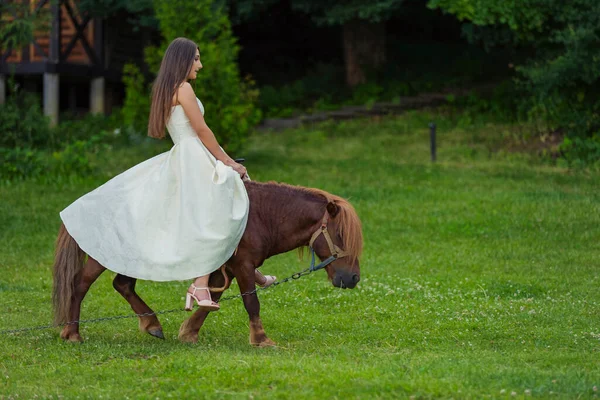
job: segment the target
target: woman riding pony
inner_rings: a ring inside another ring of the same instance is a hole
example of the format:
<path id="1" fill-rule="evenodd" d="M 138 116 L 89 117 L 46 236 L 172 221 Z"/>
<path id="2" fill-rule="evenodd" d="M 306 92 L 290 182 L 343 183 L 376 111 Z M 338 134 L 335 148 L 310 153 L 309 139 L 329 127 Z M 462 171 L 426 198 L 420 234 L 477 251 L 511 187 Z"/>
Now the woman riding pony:
<path id="1" fill-rule="evenodd" d="M 232 159 L 221 147 L 204 119 L 204 107 L 188 81 L 195 79 L 202 66 L 198 46 L 190 40 L 178 37 L 167 48 L 153 87 L 148 133 L 153 138 L 164 138 L 166 128 L 174 144 L 170 151 L 156 156 L 129 169 L 74 202 L 60 213 L 65 228 L 83 251 L 89 256 L 88 263 L 98 263 L 108 269 L 128 277 L 157 281 L 165 281 L 195 279 L 186 293 L 186 309 L 192 310 L 194 300 L 204 311 L 215 311 L 219 309 L 218 303 L 212 301 L 208 285 L 209 274 L 220 267 L 233 255 L 244 232 L 248 218 L 249 202 L 243 180 L 248 180 L 246 168 Z M 276 279 L 271 276 L 264 276 L 256 270 L 256 283 L 261 286 L 268 286 Z"/>

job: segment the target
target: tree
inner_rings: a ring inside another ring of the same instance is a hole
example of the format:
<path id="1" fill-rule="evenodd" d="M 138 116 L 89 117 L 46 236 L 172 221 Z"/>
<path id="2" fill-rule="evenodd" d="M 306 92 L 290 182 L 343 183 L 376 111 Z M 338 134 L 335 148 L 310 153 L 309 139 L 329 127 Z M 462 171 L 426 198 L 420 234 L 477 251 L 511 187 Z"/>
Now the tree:
<path id="1" fill-rule="evenodd" d="M 50 17 L 48 10 L 44 8 L 32 10 L 27 3 L 5 2 L 0 2 L 0 20 L 2 23 L 0 26 L 0 49 L 19 49 L 29 44 L 33 39 L 35 31 L 47 30 L 49 25 Z"/>
<path id="2" fill-rule="evenodd" d="M 334 2 L 325 2 L 321 0 L 290 0 L 293 10 L 309 14 L 315 23 L 320 24 L 342 26 L 343 46 L 347 84 L 352 87 L 366 82 L 368 73 L 377 71 L 386 63 L 386 44 L 385 23 L 400 7 L 405 0 L 341 0 Z M 240 20 L 247 20 L 253 18 L 271 5 L 275 4 L 278 0 L 230 0 L 235 16 Z"/>
<path id="3" fill-rule="evenodd" d="M 81 0 L 80 7 L 93 15 L 106 18 L 123 13 L 127 15 L 130 22 L 139 28 L 155 28 L 160 32 L 162 39 L 158 47 L 152 46 L 144 48 L 145 60 L 151 71 L 158 71 L 162 57 L 169 43 L 177 37 L 189 38 L 199 45 L 202 59 L 205 66 L 193 85 L 198 96 L 205 104 L 207 109 L 207 120 L 219 141 L 228 151 L 237 152 L 243 144 L 250 130 L 260 120 L 260 112 L 254 106 L 258 93 L 253 87 L 253 82 L 241 78 L 237 61 L 239 47 L 233 34 L 224 1 L 216 0 Z M 138 65 L 127 64 L 123 72 L 126 89 L 125 103 L 122 112 L 126 123 L 141 131 L 145 131 L 149 106 L 148 90 Z"/>
<path id="4" fill-rule="evenodd" d="M 524 64 L 517 67 L 523 87 L 529 92 L 533 105 L 530 109 L 541 113 L 554 128 L 561 128 L 574 139 L 590 138 L 583 147 L 593 148 L 596 158 L 600 156 L 600 2 L 596 0 L 522 0 L 518 1 L 490 0 L 428 0 L 429 8 L 438 8 L 455 15 L 461 20 L 469 22 L 470 38 L 480 40 L 488 47 L 509 42 L 515 45 L 530 49 L 528 58 Z M 497 32 L 504 31 L 505 35 L 489 35 L 489 30 Z"/>
<path id="5" fill-rule="evenodd" d="M 95 17 L 108 18 L 121 13 L 126 13 L 128 17 L 128 22 L 132 24 L 136 30 L 141 27 L 150 28 L 157 28 L 158 24 L 154 14 L 153 0 L 81 0 L 78 4 L 79 10 L 88 12 Z"/>
<path id="6" fill-rule="evenodd" d="M 232 152 L 238 151 L 243 144 L 250 130 L 260 120 L 260 112 L 253 105 L 259 93 L 253 89 L 253 83 L 241 79 L 237 59 L 239 47 L 232 31 L 226 8 L 217 0 L 153 0 L 155 15 L 159 23 L 159 28 L 163 39 L 159 47 L 146 49 L 146 61 L 153 71 L 158 71 L 163 54 L 170 42 L 177 37 L 185 37 L 195 42 L 199 47 L 204 67 L 193 85 L 198 96 L 206 106 L 208 123 L 223 147 Z"/>

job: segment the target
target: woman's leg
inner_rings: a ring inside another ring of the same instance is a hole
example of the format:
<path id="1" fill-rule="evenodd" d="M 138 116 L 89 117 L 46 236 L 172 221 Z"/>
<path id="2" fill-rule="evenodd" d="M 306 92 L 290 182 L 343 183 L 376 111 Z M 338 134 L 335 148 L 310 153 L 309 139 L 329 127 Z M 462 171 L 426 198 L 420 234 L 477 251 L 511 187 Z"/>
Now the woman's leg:
<path id="1" fill-rule="evenodd" d="M 258 269 L 255 269 L 255 282 L 258 286 L 263 287 L 267 287 L 271 285 L 272 283 L 276 281 L 276 276 L 266 275 L 266 276 L 261 273 Z"/>
<path id="2" fill-rule="evenodd" d="M 255 269 L 255 282 L 260 286 L 264 285 L 266 282 L 266 277 L 257 269 Z"/>
<path id="3" fill-rule="evenodd" d="M 188 289 L 188 292 L 192 293 L 194 289 L 193 286 L 197 288 L 201 288 L 208 287 L 208 283 L 210 275 L 209 274 L 202 276 L 195 279 L 192 286 Z M 207 290 L 197 290 L 194 294 L 198 300 L 211 300 L 210 292 Z"/>
<path id="4" fill-rule="evenodd" d="M 212 300 L 208 286 L 208 282 L 211 274 L 209 274 L 196 278 L 187 290 L 186 299 L 186 310 L 192 310 L 194 300 L 200 308 L 209 311 L 215 311 L 220 308 L 218 304 Z"/>

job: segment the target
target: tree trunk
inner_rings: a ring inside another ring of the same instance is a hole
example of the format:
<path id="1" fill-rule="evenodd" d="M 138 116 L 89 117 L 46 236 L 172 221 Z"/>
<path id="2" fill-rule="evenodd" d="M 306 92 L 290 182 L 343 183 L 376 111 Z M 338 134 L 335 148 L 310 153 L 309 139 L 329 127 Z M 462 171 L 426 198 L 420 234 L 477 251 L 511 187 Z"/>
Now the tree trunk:
<path id="1" fill-rule="evenodd" d="M 351 87 L 367 82 L 367 75 L 372 72 L 376 72 L 386 63 L 385 38 L 385 22 L 372 23 L 356 19 L 346 22 L 343 26 L 343 42 L 347 84 Z"/>

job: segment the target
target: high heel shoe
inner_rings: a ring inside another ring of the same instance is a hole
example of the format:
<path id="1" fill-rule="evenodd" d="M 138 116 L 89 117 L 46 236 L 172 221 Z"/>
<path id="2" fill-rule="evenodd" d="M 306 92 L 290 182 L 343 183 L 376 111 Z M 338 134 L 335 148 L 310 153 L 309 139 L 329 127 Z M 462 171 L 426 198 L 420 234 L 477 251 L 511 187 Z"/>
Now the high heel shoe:
<path id="1" fill-rule="evenodd" d="M 276 276 L 267 275 L 263 275 L 262 273 L 257 270 L 255 270 L 255 281 L 256 285 L 262 288 L 265 288 L 271 285 L 277 280 Z M 258 278 L 259 280 L 260 278 L 264 278 L 264 283 L 262 284 L 258 282 Z"/>
<path id="2" fill-rule="evenodd" d="M 195 300 L 200 310 L 209 311 L 217 311 L 220 309 L 220 305 L 212 300 L 210 297 L 210 291 L 208 287 L 197 287 L 193 284 L 191 284 L 192 291 L 190 294 L 189 289 L 186 295 L 186 301 L 185 310 L 189 311 L 193 310 L 193 300 Z M 195 295 L 196 290 L 207 290 L 209 294 L 209 299 L 199 300 Z"/>

